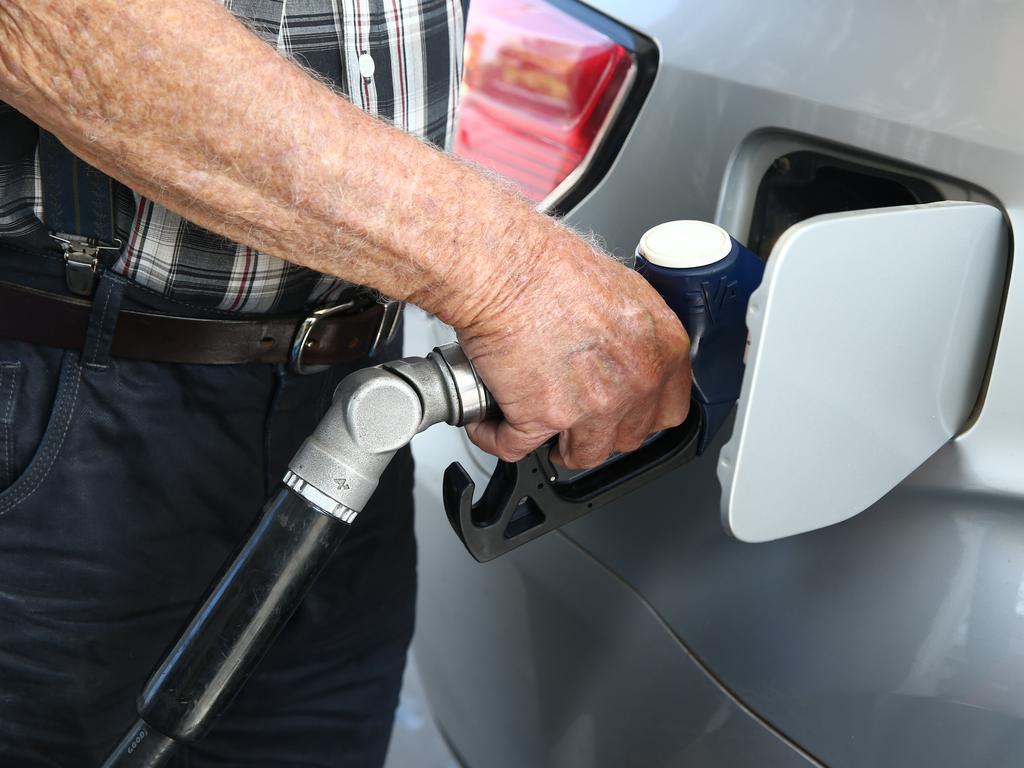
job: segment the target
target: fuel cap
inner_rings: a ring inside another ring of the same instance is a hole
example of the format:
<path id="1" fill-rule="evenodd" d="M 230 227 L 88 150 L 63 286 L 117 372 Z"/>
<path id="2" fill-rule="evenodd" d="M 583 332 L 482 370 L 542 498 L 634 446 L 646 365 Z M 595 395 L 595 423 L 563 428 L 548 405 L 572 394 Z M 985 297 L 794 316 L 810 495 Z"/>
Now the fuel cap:
<path id="1" fill-rule="evenodd" d="M 710 265 L 727 257 L 732 249 L 732 240 L 724 229 L 712 223 L 695 220 L 677 220 L 655 226 L 644 234 L 638 246 L 638 254 L 649 262 L 658 266 L 675 269 L 690 269 Z"/>

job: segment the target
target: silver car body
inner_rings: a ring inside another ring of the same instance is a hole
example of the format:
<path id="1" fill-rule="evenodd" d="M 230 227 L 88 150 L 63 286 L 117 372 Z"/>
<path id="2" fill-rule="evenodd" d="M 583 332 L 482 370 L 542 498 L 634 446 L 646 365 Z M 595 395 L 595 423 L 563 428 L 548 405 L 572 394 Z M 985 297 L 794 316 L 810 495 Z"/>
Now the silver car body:
<path id="1" fill-rule="evenodd" d="M 433 431 L 416 443 L 421 590 L 416 656 L 440 726 L 468 768 L 675 766 L 1016 766 L 1024 763 L 1024 275 L 1011 268 L 987 386 L 972 423 L 881 501 L 848 522 L 784 540 L 754 545 L 734 541 L 721 530 L 715 456 L 730 432 L 728 425 L 705 458 L 486 566 L 473 562 L 450 531 L 441 508 L 441 475 L 448 462 L 459 459 L 481 483 L 492 465 L 455 430 Z M 1002 208 L 1013 231 L 1024 219 L 1024 100 L 1018 87 L 1024 67 L 1024 5 L 1012 2 L 846 2 L 720 0 L 716 2 L 596 0 L 592 7 L 657 42 L 661 58 L 653 87 L 609 173 L 568 218 L 576 226 L 598 232 L 614 251 L 629 252 L 647 227 L 675 218 L 713 219 L 744 240 L 758 181 L 775 158 L 804 147 L 929 180 L 946 198 L 984 200 Z M 414 314 L 407 333 L 408 350 L 418 354 L 451 335 L 438 321 Z"/>

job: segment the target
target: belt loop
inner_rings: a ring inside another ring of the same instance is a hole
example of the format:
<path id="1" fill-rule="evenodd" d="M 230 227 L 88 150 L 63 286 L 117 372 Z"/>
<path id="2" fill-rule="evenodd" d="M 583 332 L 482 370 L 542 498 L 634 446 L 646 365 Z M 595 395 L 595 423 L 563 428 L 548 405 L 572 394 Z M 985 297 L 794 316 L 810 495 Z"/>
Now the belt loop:
<path id="1" fill-rule="evenodd" d="M 101 272 L 98 286 L 96 290 L 90 315 L 85 346 L 83 352 L 83 365 L 91 370 L 103 371 L 109 367 L 114 336 L 124 294 L 128 281 L 121 276 L 105 269 Z"/>

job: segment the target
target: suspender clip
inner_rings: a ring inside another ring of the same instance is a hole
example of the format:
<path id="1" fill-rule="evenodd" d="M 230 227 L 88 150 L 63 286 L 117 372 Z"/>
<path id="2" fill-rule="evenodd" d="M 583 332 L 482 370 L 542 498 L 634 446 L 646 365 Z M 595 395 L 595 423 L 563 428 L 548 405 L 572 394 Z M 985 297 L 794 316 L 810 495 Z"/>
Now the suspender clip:
<path id="1" fill-rule="evenodd" d="M 122 244 L 118 241 L 113 245 L 106 245 L 93 240 L 79 237 L 51 234 L 52 238 L 60 242 L 64 252 L 66 284 L 69 290 L 76 295 L 88 297 L 93 293 L 100 251 L 121 251 Z"/>

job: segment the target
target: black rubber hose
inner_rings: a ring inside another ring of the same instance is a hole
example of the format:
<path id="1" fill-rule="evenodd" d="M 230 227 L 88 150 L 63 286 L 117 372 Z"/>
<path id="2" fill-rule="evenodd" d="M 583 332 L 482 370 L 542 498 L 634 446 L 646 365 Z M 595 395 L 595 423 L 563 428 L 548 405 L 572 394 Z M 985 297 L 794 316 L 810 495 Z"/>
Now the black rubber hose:
<path id="1" fill-rule="evenodd" d="M 119 747 L 123 753 L 118 762 L 112 754 L 103 768 L 154 768 L 170 757 L 175 741 L 189 742 L 200 738 L 215 719 L 228 706 L 296 608 L 343 539 L 350 525 L 309 505 L 303 498 L 282 485 L 266 504 L 262 516 L 192 618 L 188 626 L 146 684 L 138 700 L 139 721 L 132 729 L 147 728 L 171 742 L 155 759 L 125 753 L 131 740 L 127 735 Z"/>

